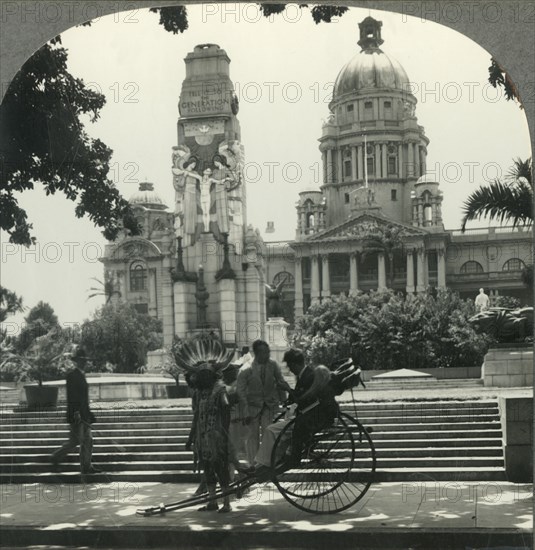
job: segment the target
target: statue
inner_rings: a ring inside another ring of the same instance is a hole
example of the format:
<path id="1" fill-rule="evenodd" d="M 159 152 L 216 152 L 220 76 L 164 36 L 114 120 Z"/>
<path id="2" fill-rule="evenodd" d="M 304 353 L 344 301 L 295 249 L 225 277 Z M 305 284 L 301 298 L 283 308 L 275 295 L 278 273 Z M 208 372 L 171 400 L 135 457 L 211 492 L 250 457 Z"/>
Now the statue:
<path id="1" fill-rule="evenodd" d="M 268 302 L 267 307 L 268 318 L 279 317 L 284 317 L 284 310 L 282 304 L 282 289 L 287 279 L 286 277 L 276 285 L 271 285 L 265 284 L 266 292 L 266 297 Z"/>
<path id="2" fill-rule="evenodd" d="M 498 308 L 487 309 L 478 313 L 469 319 L 469 323 L 473 326 L 476 331 L 487 334 L 495 338 L 499 342 L 524 342 L 533 340 L 533 307 L 525 307 L 514 310 L 509 310 Z"/>
<path id="3" fill-rule="evenodd" d="M 485 293 L 483 288 L 481 288 L 480 287 L 478 296 L 475 299 L 475 304 L 476 312 L 481 312 L 489 309 L 490 301 L 489 296 Z"/>
<path id="4" fill-rule="evenodd" d="M 200 186 L 201 176 L 195 171 L 198 161 L 198 159 L 190 154 L 189 149 L 185 146 L 173 148 L 173 185 L 175 189 L 175 234 L 183 238 L 185 247 L 195 243 L 202 229 L 202 208 L 200 202 Z"/>

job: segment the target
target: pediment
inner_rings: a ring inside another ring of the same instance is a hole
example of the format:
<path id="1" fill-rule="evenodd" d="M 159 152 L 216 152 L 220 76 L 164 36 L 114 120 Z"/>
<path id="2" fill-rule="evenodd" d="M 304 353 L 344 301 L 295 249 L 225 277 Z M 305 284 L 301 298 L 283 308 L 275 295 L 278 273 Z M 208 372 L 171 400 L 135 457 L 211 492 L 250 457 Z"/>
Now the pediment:
<path id="1" fill-rule="evenodd" d="M 387 227 L 392 226 L 400 228 L 400 237 L 423 237 L 430 234 L 426 230 L 392 220 L 376 214 L 365 213 L 354 217 L 340 224 L 308 237 L 307 241 L 336 240 L 351 240 L 364 238 L 377 227 Z"/>
<path id="2" fill-rule="evenodd" d="M 138 237 L 130 237 L 117 244 L 110 257 L 115 260 L 120 259 L 129 259 L 140 258 L 157 257 L 162 256 L 162 252 L 156 244 L 146 239 Z"/>

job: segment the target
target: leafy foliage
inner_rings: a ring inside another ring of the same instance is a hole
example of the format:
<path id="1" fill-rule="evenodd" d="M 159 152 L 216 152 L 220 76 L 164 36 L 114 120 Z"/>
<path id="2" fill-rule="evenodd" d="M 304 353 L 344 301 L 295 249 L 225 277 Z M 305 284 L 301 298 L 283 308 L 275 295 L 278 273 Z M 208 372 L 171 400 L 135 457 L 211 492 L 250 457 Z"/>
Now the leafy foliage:
<path id="1" fill-rule="evenodd" d="M 481 363 L 490 341 L 488 337 L 477 334 L 467 321 L 474 313 L 473 301 L 462 301 L 458 295 L 448 290 L 440 290 L 435 296 L 428 294 L 404 297 L 391 291 L 364 293 L 349 296 L 341 295 L 314 306 L 299 321 L 293 343 L 303 348 L 313 364 L 329 364 L 352 355 L 354 363 L 366 369 L 427 368 L 473 365 Z"/>
<path id="2" fill-rule="evenodd" d="M 40 301 L 37 305 L 30 309 L 29 313 L 25 318 L 25 323 L 19 335 L 15 340 L 14 346 L 17 353 L 23 354 L 31 347 L 35 340 L 48 334 L 53 329 L 59 328 L 59 321 L 52 307 L 46 302 Z"/>
<path id="3" fill-rule="evenodd" d="M 106 363 L 113 364 L 115 372 L 124 373 L 132 373 L 137 371 L 145 364 L 147 351 L 155 350 L 161 347 L 161 322 L 147 315 L 139 314 L 131 304 L 121 303 L 116 306 L 109 304 L 103 306 L 95 315 L 94 320 L 86 321 L 82 326 L 81 343 L 87 351 L 89 357 L 97 370 L 106 370 Z"/>
<path id="4" fill-rule="evenodd" d="M 521 304 L 519 299 L 515 297 L 502 295 L 498 295 L 492 299 L 492 307 L 497 307 L 511 309 L 515 309 L 520 308 Z"/>
<path id="5" fill-rule="evenodd" d="M 374 224 L 370 224 L 366 234 L 363 237 L 363 257 L 371 253 L 380 254 L 384 254 L 388 267 L 388 285 L 391 286 L 394 278 L 394 255 L 396 251 L 403 250 L 403 241 L 402 237 L 404 229 L 398 226 L 390 225 L 385 227 Z"/>
<path id="6" fill-rule="evenodd" d="M 72 366 L 68 355 L 72 347 L 72 331 L 55 326 L 45 334 L 35 338 L 23 353 L 17 353 L 9 349 L 3 349 L 0 358 L 0 369 L 3 374 L 11 374 L 13 379 L 20 381 L 36 381 L 41 385 L 44 381 L 62 378 L 66 371 Z"/>
<path id="7" fill-rule="evenodd" d="M 516 86 L 508 74 L 494 58 L 491 58 L 491 64 L 488 70 L 489 72 L 488 82 L 495 88 L 502 87 L 504 90 L 506 100 L 514 100 L 520 103 L 520 99 Z M 523 109 L 523 106 L 520 104 L 520 108 Z"/>
<path id="8" fill-rule="evenodd" d="M 0 323 L 4 322 L 10 314 L 11 315 L 25 311 L 24 310 L 23 299 L 15 293 L 4 287 L 0 286 Z"/>
<path id="9" fill-rule="evenodd" d="M 105 102 L 105 96 L 86 87 L 83 81 L 72 76 L 67 69 L 67 53 L 58 36 L 42 47 L 25 63 L 12 82 L 0 107 L 0 209 L 2 213 L 0 227 L 10 235 L 10 242 L 29 246 L 36 241 L 26 211 L 19 205 L 18 193 L 34 189 L 35 185 L 42 185 L 47 195 L 63 192 L 69 200 L 78 201 L 75 210 L 77 218 L 86 215 L 98 226 L 102 227 L 105 238 L 113 240 L 123 226 L 136 235 L 140 230 L 128 203 L 107 177 L 112 150 L 99 140 L 90 138 L 84 128 L 82 117 L 87 115 L 92 123 L 96 121 Z"/>
<path id="10" fill-rule="evenodd" d="M 149 12 L 159 13 L 160 17 L 159 24 L 163 26 L 165 30 L 174 34 L 182 33 L 188 29 L 188 25 L 187 10 L 185 6 L 171 6 L 173 7 L 150 8 Z"/>
<path id="11" fill-rule="evenodd" d="M 521 224 L 529 226 L 533 223 L 533 193 L 532 160 L 528 159 L 524 161 L 518 158 L 514 162 L 513 166 L 509 171 L 504 182 L 497 180 L 486 186 L 481 186 L 468 197 L 463 206 L 464 214 L 460 230 L 464 231 L 468 221 L 485 217 L 496 220 L 501 223 L 512 221 L 514 226 Z"/>
<path id="12" fill-rule="evenodd" d="M 103 281 L 97 278 L 92 278 L 99 286 L 89 288 L 89 293 L 88 300 L 98 296 L 102 296 L 106 299 L 105 303 L 108 304 L 112 299 L 115 296 L 121 297 L 121 293 L 118 288 L 119 284 L 115 276 L 110 272 L 106 270 L 105 276 Z"/>

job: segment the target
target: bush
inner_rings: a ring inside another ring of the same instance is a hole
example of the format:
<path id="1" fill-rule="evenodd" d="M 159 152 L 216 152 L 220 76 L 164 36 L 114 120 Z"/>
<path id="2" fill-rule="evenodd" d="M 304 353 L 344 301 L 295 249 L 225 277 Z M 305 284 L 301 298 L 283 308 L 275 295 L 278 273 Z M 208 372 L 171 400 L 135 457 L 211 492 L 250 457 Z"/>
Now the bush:
<path id="1" fill-rule="evenodd" d="M 292 343 L 303 348 L 310 362 L 314 364 L 328 364 L 351 355 L 356 363 L 364 369 L 424 368 L 480 365 L 491 341 L 488 336 L 477 334 L 467 321 L 474 313 L 473 301 L 462 301 L 458 295 L 448 290 L 440 291 L 434 296 L 430 294 L 403 296 L 388 290 L 380 292 L 360 293 L 348 296 L 337 296 L 318 305 L 312 306 L 304 317 L 300 319 Z"/>

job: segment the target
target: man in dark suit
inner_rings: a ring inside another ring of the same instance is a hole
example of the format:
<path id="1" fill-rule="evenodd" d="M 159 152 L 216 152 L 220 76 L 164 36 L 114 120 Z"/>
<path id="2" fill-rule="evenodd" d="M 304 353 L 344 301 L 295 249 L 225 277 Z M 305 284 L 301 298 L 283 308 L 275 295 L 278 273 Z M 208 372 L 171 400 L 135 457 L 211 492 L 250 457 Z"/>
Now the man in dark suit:
<path id="1" fill-rule="evenodd" d="M 295 388 L 291 389 L 286 382 L 282 389 L 289 392 L 290 396 L 289 401 L 295 403 L 295 421 L 293 429 L 289 461 L 295 465 L 299 463 L 303 447 L 308 437 L 317 431 L 332 423 L 338 412 L 334 391 L 329 387 L 330 373 L 326 367 L 319 367 L 313 368 L 306 366 L 303 351 L 296 349 L 291 349 L 285 353 L 283 358 L 291 372 L 297 377 Z M 268 426 L 260 448 L 255 458 L 255 463 L 262 468 L 270 467 L 272 450 L 278 435 L 293 418 L 293 417 L 275 423 Z"/>
<path id="2" fill-rule="evenodd" d="M 72 358 L 75 368 L 67 374 L 66 380 L 67 413 L 66 418 L 70 428 L 69 440 L 51 455 L 51 463 L 56 466 L 72 451 L 80 445 L 80 465 L 82 474 L 97 473 L 101 471 L 91 465 L 92 453 L 92 440 L 91 425 L 95 420 L 94 414 L 90 411 L 89 402 L 88 386 L 84 371 L 87 360 L 84 348 L 78 347 L 73 354 Z"/>

